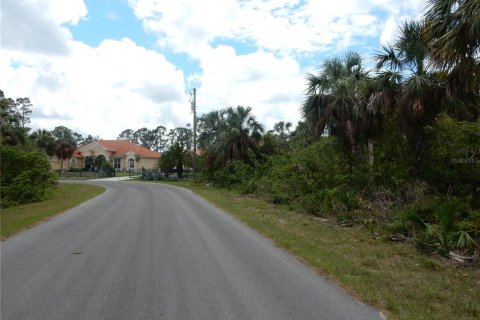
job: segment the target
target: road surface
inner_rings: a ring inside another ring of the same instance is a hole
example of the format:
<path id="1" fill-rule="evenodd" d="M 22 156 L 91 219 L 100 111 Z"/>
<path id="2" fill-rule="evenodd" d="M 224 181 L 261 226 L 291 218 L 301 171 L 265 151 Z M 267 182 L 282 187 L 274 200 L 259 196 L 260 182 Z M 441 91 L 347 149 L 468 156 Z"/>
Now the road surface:
<path id="1" fill-rule="evenodd" d="M 299 261 L 250 229 L 187 190 L 170 186 L 146 183 L 101 181 L 92 183 L 108 186 L 105 193 L 49 221 L 11 238 L 1 244 L 1 320 L 110 319 L 114 320 L 127 319 L 275 319 L 349 319 L 382 319 L 378 311 L 358 301 L 334 284 L 326 280 Z"/>

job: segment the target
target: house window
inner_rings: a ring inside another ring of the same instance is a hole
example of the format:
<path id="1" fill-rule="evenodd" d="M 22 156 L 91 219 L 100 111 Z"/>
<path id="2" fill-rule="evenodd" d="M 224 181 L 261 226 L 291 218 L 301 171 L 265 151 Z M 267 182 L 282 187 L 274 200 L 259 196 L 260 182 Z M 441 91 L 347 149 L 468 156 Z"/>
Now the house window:
<path id="1" fill-rule="evenodd" d="M 129 167 L 130 169 L 134 169 L 135 167 L 135 160 L 131 158 L 129 160 Z"/>
<path id="2" fill-rule="evenodd" d="M 121 158 L 114 158 L 114 167 L 115 169 L 119 169 L 121 168 L 120 159 Z"/>
<path id="3" fill-rule="evenodd" d="M 71 159 L 71 168 L 76 168 L 76 159 L 72 158 L 74 159 Z"/>

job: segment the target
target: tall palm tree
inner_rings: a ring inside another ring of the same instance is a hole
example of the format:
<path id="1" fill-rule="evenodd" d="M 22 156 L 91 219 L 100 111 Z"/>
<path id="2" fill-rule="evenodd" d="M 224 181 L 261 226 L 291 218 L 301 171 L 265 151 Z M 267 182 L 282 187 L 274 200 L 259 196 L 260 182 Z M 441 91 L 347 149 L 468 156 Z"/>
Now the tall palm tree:
<path id="1" fill-rule="evenodd" d="M 336 58 L 325 60 L 318 75 L 308 74 L 306 96 L 302 106 L 302 112 L 306 123 L 311 129 L 315 136 L 321 136 L 325 131 L 339 138 L 343 145 L 344 153 L 348 155 L 355 149 L 356 141 L 356 123 L 361 102 L 360 91 L 361 84 L 366 78 L 368 73 L 363 69 L 361 56 L 357 53 L 353 52 L 348 52 L 343 59 Z"/>
<path id="2" fill-rule="evenodd" d="M 423 36 L 426 26 L 424 22 L 411 21 L 403 24 L 400 31 L 400 36 L 393 46 L 383 46 L 383 51 L 375 55 L 377 76 L 372 80 L 378 91 L 374 94 L 383 94 L 387 99 L 376 101 L 377 107 L 383 103 L 388 103 L 390 108 L 397 107 L 402 129 L 419 160 L 425 150 L 426 136 L 423 128 L 433 122 L 435 118 L 442 109 L 442 100 L 445 95 L 441 85 L 442 81 L 442 74 L 433 69 L 429 68 L 428 46 Z"/>
<path id="3" fill-rule="evenodd" d="M 479 94 L 480 88 L 480 1 L 476 0 L 429 0 L 427 11 L 425 15 L 426 27 L 424 38 L 428 45 L 430 55 L 434 64 L 449 73 L 446 79 L 446 91 L 451 103 L 457 109 L 457 116 L 471 121 L 477 119 L 480 113 L 480 98 Z"/>
<path id="4" fill-rule="evenodd" d="M 427 69 L 427 45 L 423 40 L 422 35 L 425 29 L 425 25 L 421 22 L 411 21 L 403 24 L 400 31 L 400 37 L 393 46 L 388 45 L 383 47 L 383 52 L 380 52 L 374 56 L 378 73 L 375 81 L 379 88 L 392 92 L 397 98 L 401 106 L 403 114 L 412 119 L 417 119 L 422 117 L 426 111 L 425 106 L 426 101 L 424 95 L 432 87 L 434 79 Z"/>

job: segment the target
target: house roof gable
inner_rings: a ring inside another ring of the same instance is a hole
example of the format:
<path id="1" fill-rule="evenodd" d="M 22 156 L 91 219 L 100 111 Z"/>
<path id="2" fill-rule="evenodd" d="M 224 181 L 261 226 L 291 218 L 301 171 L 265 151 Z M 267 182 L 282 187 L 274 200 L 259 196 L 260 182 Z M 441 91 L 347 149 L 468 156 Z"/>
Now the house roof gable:
<path id="1" fill-rule="evenodd" d="M 105 148 L 110 152 L 112 152 L 112 156 L 123 156 L 130 152 L 138 156 L 148 158 L 160 158 L 160 153 L 151 150 L 126 140 L 98 140 L 97 143 Z"/>

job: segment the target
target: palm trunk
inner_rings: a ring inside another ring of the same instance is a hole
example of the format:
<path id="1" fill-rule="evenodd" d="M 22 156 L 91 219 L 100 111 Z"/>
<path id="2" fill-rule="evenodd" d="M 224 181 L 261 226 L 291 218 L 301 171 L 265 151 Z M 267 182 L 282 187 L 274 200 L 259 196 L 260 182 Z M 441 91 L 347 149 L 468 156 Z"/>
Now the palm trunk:
<path id="1" fill-rule="evenodd" d="M 183 176 L 183 164 L 182 162 L 178 162 L 177 165 L 177 178 L 182 178 Z"/>
<path id="2" fill-rule="evenodd" d="M 60 173 L 61 174 L 63 167 L 63 159 L 64 161 L 63 156 L 63 152 L 61 152 L 61 157 L 59 158 L 61 158 Z"/>
<path id="3" fill-rule="evenodd" d="M 374 160 L 374 145 L 372 139 L 368 139 L 368 162 L 369 166 L 373 166 Z"/>

